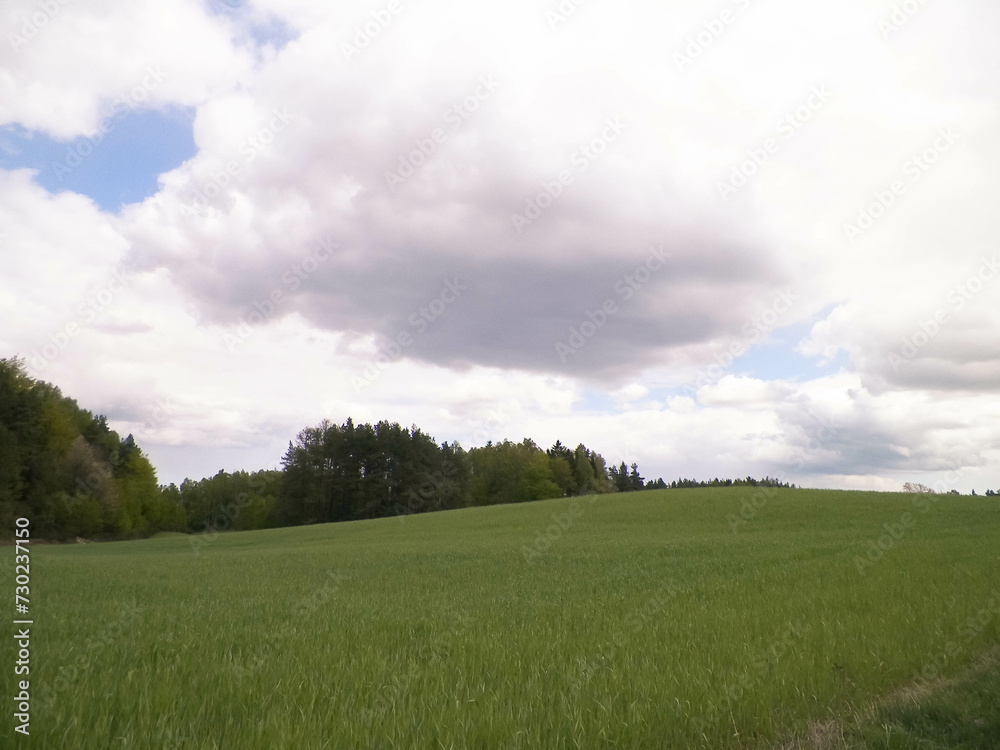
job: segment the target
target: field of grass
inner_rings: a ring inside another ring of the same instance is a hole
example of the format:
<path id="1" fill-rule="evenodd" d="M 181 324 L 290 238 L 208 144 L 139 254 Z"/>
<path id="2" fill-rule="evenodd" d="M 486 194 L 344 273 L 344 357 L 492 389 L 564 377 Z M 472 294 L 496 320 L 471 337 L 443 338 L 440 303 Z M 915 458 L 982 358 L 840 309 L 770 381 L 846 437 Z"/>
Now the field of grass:
<path id="1" fill-rule="evenodd" d="M 997 661 L 988 657 L 1000 643 L 1000 499 L 950 496 L 915 506 L 915 496 L 822 491 L 716 488 L 652 492 L 465 510 L 393 519 L 201 537 L 168 536 L 140 542 L 32 547 L 32 738 L 15 743 L 9 710 L 0 745 L 51 748 L 724 748 L 823 747 L 821 727 L 835 725 L 851 747 L 997 747 Z M 950 745 L 933 732 L 969 694 L 979 696 L 957 721 L 960 738 Z M 13 599 L 13 548 L 0 548 L 0 567 Z M 6 695 L 12 696 L 14 654 L 9 637 L 3 651 Z"/>
<path id="2" fill-rule="evenodd" d="M 1000 648 L 980 657 L 964 672 L 952 678 L 936 680 L 899 690 L 866 711 L 847 717 L 846 721 L 829 723 L 815 728 L 824 741 L 813 745 L 831 750 L 863 748 L 874 750 L 925 750 L 929 748 L 979 748 L 991 750 L 1000 746 Z"/>

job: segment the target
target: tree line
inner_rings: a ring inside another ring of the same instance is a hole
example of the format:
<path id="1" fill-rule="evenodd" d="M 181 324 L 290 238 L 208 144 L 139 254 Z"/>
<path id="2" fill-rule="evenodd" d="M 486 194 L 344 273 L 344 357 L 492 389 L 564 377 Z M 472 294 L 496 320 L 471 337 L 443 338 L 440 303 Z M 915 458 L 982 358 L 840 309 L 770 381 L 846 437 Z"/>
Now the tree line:
<path id="1" fill-rule="evenodd" d="M 668 486 L 664 484 L 663 489 L 675 489 L 709 487 L 725 487 L 736 486 L 782 488 L 795 488 L 795 485 L 768 476 L 759 480 L 749 476 L 741 479 L 723 479 L 715 478 L 709 481 L 699 481 L 688 479 L 680 479 L 672 481 Z"/>
<path id="2" fill-rule="evenodd" d="M 0 359 L 0 522 L 9 530 L 18 516 L 30 519 L 35 537 L 57 540 L 139 538 L 161 531 L 199 531 L 205 529 L 250 529 L 363 519 L 586 494 L 620 492 L 647 488 L 635 465 L 607 468 L 603 457 L 581 444 L 573 450 L 559 443 L 544 451 L 528 438 L 517 444 L 508 440 L 465 451 L 458 443 L 439 443 L 416 426 L 405 428 L 397 423 L 355 424 L 350 418 L 340 426 L 327 421 L 301 431 L 283 456 L 281 471 L 221 472 L 209 478 L 159 486 L 154 467 L 130 434 L 124 438 L 109 427 L 106 416 L 91 414 L 53 385 L 30 378 L 21 359 Z"/>
<path id="3" fill-rule="evenodd" d="M 130 435 L 123 438 L 108 426 L 106 418 L 80 408 L 75 400 L 63 396 L 59 389 L 47 383 L 36 381 L 27 375 L 20 359 L 0 359 L 0 522 L 5 530 L 13 529 L 14 519 L 25 516 L 32 522 L 33 536 L 52 539 L 96 536 L 114 538 L 145 536 L 161 529 L 183 529 L 187 521 L 183 508 L 164 494 L 158 485 L 154 468 Z"/>
<path id="4" fill-rule="evenodd" d="M 231 473 L 221 472 L 214 477 L 163 488 L 185 511 L 191 531 L 223 531 L 371 519 L 471 507 L 536 501 L 545 499 L 657 489 L 728 486 L 793 487 L 774 478 L 697 481 L 684 479 L 667 484 L 662 478 L 646 481 L 635 462 L 609 466 L 604 457 L 581 443 L 573 449 L 559 441 L 545 451 L 529 438 L 517 443 L 508 440 L 466 450 L 456 442 L 440 444 L 416 426 L 405 428 L 397 423 L 357 424 L 351 418 L 339 425 L 327 420 L 301 431 L 283 455 L 281 470 Z"/>
<path id="5" fill-rule="evenodd" d="M 242 530 L 380 518 L 444 510 L 575 496 L 700 487 L 740 486 L 795 487 L 770 477 L 703 481 L 643 479 L 635 462 L 610 466 L 602 456 L 581 443 L 573 449 L 559 441 L 544 450 L 531 440 L 494 442 L 466 450 L 456 442 L 439 442 L 419 428 L 381 420 L 376 425 L 326 422 L 302 430 L 284 453 L 280 470 L 221 472 L 212 477 L 159 486 L 154 468 L 130 434 L 123 438 L 108 426 L 107 419 L 83 409 L 54 386 L 29 377 L 19 359 L 0 359 L 0 523 L 12 530 L 15 517 L 29 517 L 36 537 L 67 541 L 76 538 L 117 539 L 143 537 L 159 531 Z"/>
<path id="6" fill-rule="evenodd" d="M 545 451 L 528 438 L 517 443 L 508 440 L 466 450 L 456 442 L 440 444 L 416 426 L 405 428 L 398 423 L 356 424 L 350 419 L 340 425 L 327 421 L 301 431 L 284 454 L 281 471 L 231 474 L 222 473 L 200 482 L 185 481 L 180 488 L 165 488 L 185 508 L 193 529 L 233 528 L 237 529 L 359 520 L 580 495 L 609 493 L 664 486 L 663 481 L 644 483 L 636 464 L 607 468 L 604 457 L 582 444 L 571 450 L 559 441 Z"/>

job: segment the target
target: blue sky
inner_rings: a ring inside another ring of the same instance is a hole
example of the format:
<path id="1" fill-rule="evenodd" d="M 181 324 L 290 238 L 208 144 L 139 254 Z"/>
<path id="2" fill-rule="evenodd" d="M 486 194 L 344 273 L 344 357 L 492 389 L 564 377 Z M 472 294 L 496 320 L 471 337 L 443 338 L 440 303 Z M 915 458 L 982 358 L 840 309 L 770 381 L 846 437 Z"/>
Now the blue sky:
<path id="1" fill-rule="evenodd" d="M 28 168 L 37 170 L 36 182 L 53 194 L 68 190 L 91 197 L 102 211 L 117 213 L 123 205 L 138 202 L 157 194 L 159 175 L 177 167 L 197 154 L 192 132 L 193 111 L 176 108 L 167 111 L 141 110 L 127 111 L 112 121 L 104 136 L 79 137 L 68 142 L 59 142 L 45 134 L 16 126 L 6 126 L 0 135 L 0 169 Z"/>
<path id="2" fill-rule="evenodd" d="M 797 349 L 799 342 L 808 337 L 815 322 L 826 317 L 828 310 L 813 320 L 805 321 L 774 330 L 767 341 L 762 342 L 750 349 L 748 353 L 738 359 L 728 368 L 728 372 L 765 380 L 776 380 L 785 379 L 802 381 L 833 374 L 843 369 L 848 363 L 848 353 L 840 349 L 836 357 L 828 362 L 822 362 L 820 358 L 803 356 Z"/>

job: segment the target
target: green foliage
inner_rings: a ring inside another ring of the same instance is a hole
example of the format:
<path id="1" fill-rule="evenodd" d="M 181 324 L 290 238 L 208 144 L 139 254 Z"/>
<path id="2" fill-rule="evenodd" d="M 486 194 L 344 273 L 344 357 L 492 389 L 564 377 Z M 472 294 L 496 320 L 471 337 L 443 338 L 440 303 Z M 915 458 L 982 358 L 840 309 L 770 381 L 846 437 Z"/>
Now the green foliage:
<path id="1" fill-rule="evenodd" d="M 213 477 L 199 481 L 185 480 L 179 489 L 173 485 L 162 489 L 165 495 L 176 499 L 177 504 L 182 508 L 184 521 L 191 530 L 206 531 L 242 530 L 268 528 L 277 525 L 276 506 L 281 492 L 282 478 L 281 472 L 269 471 L 227 473 L 222 470 Z"/>
<path id="2" fill-rule="evenodd" d="M 564 496 L 565 492 L 554 481 L 549 457 L 539 450 L 528 458 L 523 469 L 519 489 L 519 500 L 524 501 L 532 501 Z"/>
<path id="3" fill-rule="evenodd" d="M 642 490 L 647 488 L 638 472 L 638 467 L 636 463 L 633 463 L 630 470 L 623 461 L 619 467 L 611 467 L 608 473 L 611 484 L 620 492 L 628 492 Z"/>
<path id="4" fill-rule="evenodd" d="M 301 431 L 284 455 L 282 471 L 225 473 L 201 480 L 185 480 L 180 486 L 158 487 L 154 468 L 130 434 L 123 439 L 109 427 L 105 416 L 93 416 L 52 386 L 29 378 L 18 360 L 0 360 L 0 519 L 8 529 L 19 514 L 31 518 L 36 535 L 53 539 L 143 537 L 159 531 L 220 531 L 367 519 L 470 507 L 535 501 L 544 499 L 667 488 L 663 480 L 644 482 L 635 463 L 607 468 L 604 457 L 581 444 L 571 450 L 558 441 L 546 452 L 529 439 L 516 443 L 506 440 L 466 451 L 456 443 L 439 444 L 415 425 L 408 429 L 390 421 L 357 425 L 350 419 L 340 426 L 327 421 Z M 709 483 L 681 480 L 670 487 L 737 485 L 787 486 L 769 478 L 759 481 L 750 479 Z"/>
<path id="5" fill-rule="evenodd" d="M 787 483 L 775 478 L 767 477 L 759 480 L 748 476 L 746 478 L 734 480 L 730 479 L 722 480 L 718 478 L 708 481 L 698 481 L 690 479 L 680 479 L 672 481 L 669 486 L 672 489 L 702 488 L 709 487 L 759 487 L 782 488 L 795 488 L 794 484 Z"/>
<path id="6" fill-rule="evenodd" d="M 316 427 L 302 430 L 283 458 L 284 478 L 277 516 L 283 524 L 303 524 L 371 518 L 399 514 L 460 507 L 462 496 L 452 484 L 460 474 L 461 453 L 453 447 L 443 448 L 415 426 L 408 430 L 397 423 L 381 422 L 374 426 L 368 424 L 356 425 L 349 419 L 341 426 L 325 421 Z"/>
<path id="7" fill-rule="evenodd" d="M 350 419 L 341 426 L 327 421 L 302 431 L 283 457 L 283 474 L 275 521 L 282 525 L 354 520 L 479 506 L 514 503 L 616 490 L 608 477 L 603 458 L 582 445 L 572 452 L 558 442 L 546 452 L 528 438 L 517 444 L 508 440 L 465 451 L 456 443 L 439 445 L 416 427 L 408 429 L 387 421 L 356 425 Z"/>
<path id="8" fill-rule="evenodd" d="M 69 540 L 78 536 L 112 538 L 144 536 L 161 529 L 177 529 L 183 527 L 183 510 L 157 486 L 155 470 L 130 434 L 123 440 L 108 425 L 104 416 L 95 417 L 48 383 L 37 382 L 26 374 L 20 360 L 0 359 L 0 520 L 6 529 L 12 529 L 14 517 L 25 516 L 31 520 L 34 537 Z"/>
<path id="9" fill-rule="evenodd" d="M 576 481 L 571 463 L 566 457 L 549 455 L 549 471 L 553 481 L 557 486 L 559 494 L 554 496 L 570 496 L 574 495 L 577 488 Z"/>

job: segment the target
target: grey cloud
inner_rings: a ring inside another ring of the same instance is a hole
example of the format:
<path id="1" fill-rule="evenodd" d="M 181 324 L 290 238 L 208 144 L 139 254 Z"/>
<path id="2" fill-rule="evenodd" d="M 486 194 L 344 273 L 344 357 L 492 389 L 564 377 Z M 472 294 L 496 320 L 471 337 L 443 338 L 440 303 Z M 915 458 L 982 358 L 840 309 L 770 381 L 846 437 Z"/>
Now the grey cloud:
<path id="1" fill-rule="evenodd" d="M 153 327 L 145 323 L 113 321 L 115 322 L 99 322 L 93 323 L 90 327 L 98 331 L 118 335 L 141 334 L 153 330 Z"/>
<path id="2" fill-rule="evenodd" d="M 988 453 L 1000 446 L 988 442 L 970 440 L 963 417 L 950 415 L 931 409 L 915 407 L 908 418 L 900 420 L 889 411 L 877 408 L 873 395 L 854 391 L 849 410 L 832 413 L 802 394 L 776 408 L 787 438 L 797 449 L 794 460 L 774 466 L 775 472 L 821 475 L 876 474 L 886 471 L 946 471 L 962 466 L 983 466 Z"/>
<path id="3" fill-rule="evenodd" d="M 574 252 L 571 243 L 552 238 L 563 259 L 555 263 L 542 253 L 486 256 L 458 253 L 463 244 L 476 242 L 469 227 L 455 226 L 453 247 L 425 245 L 343 248 L 303 280 L 288 271 L 302 260 L 266 260 L 266 269 L 234 262 L 214 270 L 196 262 L 174 277 L 201 301 L 206 320 L 232 324 L 245 318 L 277 289 L 285 296 L 274 317 L 297 311 L 321 329 L 379 334 L 384 345 L 407 332 L 416 338 L 404 355 L 446 366 L 481 365 L 593 375 L 619 374 L 657 362 L 669 348 L 738 332 L 752 312 L 752 300 L 782 284 L 782 277 L 761 253 L 710 235 L 656 243 L 601 246 L 594 239 Z M 597 322 L 597 332 L 571 342 L 572 333 Z M 650 245 L 661 246 L 670 256 L 663 262 L 651 255 Z M 560 357 L 555 345 L 561 342 L 574 348 L 571 355 Z M 644 262 L 649 258 L 660 267 L 650 272 Z M 458 282 L 457 296 L 446 284 Z M 601 308 L 610 301 L 612 314 Z"/>
<path id="4" fill-rule="evenodd" d="M 179 225 L 180 235 L 134 235 L 133 260 L 140 268 L 167 264 L 176 282 L 194 298 L 206 323 L 236 325 L 276 290 L 284 296 L 273 317 L 299 312 L 319 328 L 361 334 L 376 334 L 384 346 L 405 332 L 420 336 L 402 355 L 450 367 L 482 365 L 600 377 L 620 376 L 663 361 L 673 347 L 736 335 L 754 311 L 753 303 L 788 282 L 766 243 L 756 238 L 753 222 L 714 206 L 703 207 L 649 173 L 647 136 L 609 146 L 615 153 L 574 174 L 574 180 L 537 221 L 519 233 L 510 218 L 563 168 L 570 169 L 578 140 L 575 136 L 541 159 L 532 145 L 539 123 L 513 123 L 499 100 L 482 104 L 492 110 L 467 119 L 413 177 L 393 189 L 383 175 L 436 126 L 447 130 L 443 115 L 473 81 L 449 82 L 447 94 L 431 86 L 430 102 L 381 102 L 376 86 L 348 86 L 342 94 L 288 105 L 298 118 L 290 124 L 285 145 L 260 155 L 253 181 L 239 187 L 263 212 L 239 227 L 224 195 L 216 202 L 224 211 L 207 242 L 202 225 Z M 457 279 L 468 289 L 440 315 L 414 326 L 411 318 L 438 296 L 446 279 Z M 609 299 L 617 309 L 587 342 L 562 358 L 557 351 Z M 340 246 L 305 279 L 288 277 L 324 236 Z M 628 293 L 621 284 L 646 261 L 650 246 L 661 246 L 671 257 Z M 579 132 L 599 136 L 605 117 L 586 117 Z M 310 206 L 304 222 L 299 209 Z"/>

